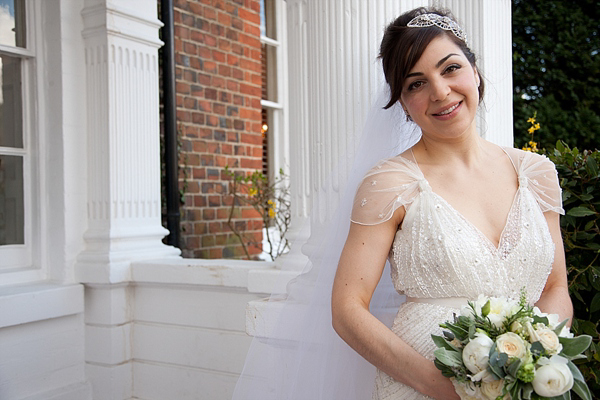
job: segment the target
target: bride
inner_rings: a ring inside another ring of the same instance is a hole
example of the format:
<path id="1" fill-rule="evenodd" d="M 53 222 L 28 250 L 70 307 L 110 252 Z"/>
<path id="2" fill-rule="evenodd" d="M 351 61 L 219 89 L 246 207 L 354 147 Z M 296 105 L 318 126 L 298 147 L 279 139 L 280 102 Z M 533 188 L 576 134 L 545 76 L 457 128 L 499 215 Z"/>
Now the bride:
<path id="1" fill-rule="evenodd" d="M 449 319 L 463 305 L 480 294 L 518 298 L 520 288 L 525 287 L 529 300 L 545 312 L 559 313 L 561 319 L 573 317 L 568 293 L 564 252 L 559 227 L 559 215 L 562 211 L 559 184 L 553 164 L 544 157 L 514 149 L 502 148 L 481 138 L 476 131 L 475 115 L 483 94 L 483 82 L 461 28 L 448 14 L 433 10 L 417 9 L 402 15 L 386 28 L 380 51 L 385 77 L 390 87 L 391 97 L 387 107 L 399 102 L 408 117 L 421 128 L 422 136 L 414 146 L 400 155 L 382 161 L 367 173 L 356 194 L 349 233 L 341 255 L 333 287 L 332 305 L 333 325 L 340 336 L 361 355 L 378 368 L 374 399 L 409 399 L 417 398 L 458 399 L 452 383 L 432 364 L 434 344 L 429 334 L 439 331 L 438 324 Z M 389 255 L 394 288 L 407 296 L 407 302 L 401 306 L 390 330 L 370 313 L 369 305 Z"/>
<path id="2" fill-rule="evenodd" d="M 379 51 L 390 95 L 371 110 L 345 194 L 331 223 L 310 237 L 319 247 L 312 254 L 306 272 L 288 286 L 287 301 L 274 296 L 261 319 L 271 324 L 268 338 L 254 338 L 233 398 L 257 400 L 315 399 L 458 399 L 453 384 L 438 371 L 432 361 L 435 346 L 430 335 L 439 332 L 438 324 L 451 318 L 467 301 L 480 295 L 517 297 L 524 287 L 530 301 L 543 310 L 571 319 L 572 308 L 567 289 L 565 260 L 559 226 L 561 194 L 554 165 L 542 156 L 492 144 L 479 137 L 475 124 L 475 113 L 483 96 L 484 84 L 463 31 L 447 11 L 419 8 L 401 15 L 387 28 Z M 406 302 L 400 305 L 398 293 L 406 295 Z M 410 133 L 420 129 L 415 141 Z"/>

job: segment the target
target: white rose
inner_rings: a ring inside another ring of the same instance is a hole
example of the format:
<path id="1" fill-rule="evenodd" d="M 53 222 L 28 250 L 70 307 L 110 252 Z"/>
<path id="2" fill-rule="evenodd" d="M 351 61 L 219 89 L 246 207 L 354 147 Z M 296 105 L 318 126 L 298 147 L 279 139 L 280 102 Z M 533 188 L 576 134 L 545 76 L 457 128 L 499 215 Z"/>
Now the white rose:
<path id="1" fill-rule="evenodd" d="M 490 400 L 494 400 L 502 395 L 504 383 L 504 380 L 496 380 L 489 382 L 483 382 L 481 386 L 481 392 L 486 398 Z"/>
<path id="2" fill-rule="evenodd" d="M 526 343 L 522 340 L 520 336 L 512 332 L 508 332 L 501 335 L 496 338 L 496 343 L 498 351 L 506 354 L 510 357 L 515 357 L 519 359 L 524 360 L 527 356 L 527 347 Z"/>
<path id="3" fill-rule="evenodd" d="M 489 337 L 481 333 L 476 333 L 474 338 L 464 347 L 462 356 L 464 364 L 471 373 L 476 374 L 487 369 L 489 358 L 489 352 L 494 343 Z"/>
<path id="4" fill-rule="evenodd" d="M 539 395 L 543 397 L 550 397 L 559 396 L 572 389 L 574 381 L 572 374 L 567 365 L 568 360 L 563 357 L 554 355 L 549 360 L 547 359 L 543 358 L 538 361 L 538 365 L 543 365 L 536 370 L 534 379 L 532 383 L 534 391 Z"/>
<path id="5" fill-rule="evenodd" d="M 558 336 L 549 328 L 539 328 L 535 330 L 535 331 L 542 345 L 547 352 L 552 355 L 560 353 L 563 347 L 559 340 Z"/>

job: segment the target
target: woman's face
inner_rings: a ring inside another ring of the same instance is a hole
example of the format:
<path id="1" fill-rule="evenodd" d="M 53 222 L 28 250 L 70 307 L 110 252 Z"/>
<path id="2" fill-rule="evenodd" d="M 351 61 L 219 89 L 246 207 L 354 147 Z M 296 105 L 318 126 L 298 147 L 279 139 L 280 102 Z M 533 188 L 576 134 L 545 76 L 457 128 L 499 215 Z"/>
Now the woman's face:
<path id="1" fill-rule="evenodd" d="M 446 141 L 459 138 L 467 133 L 475 133 L 475 116 L 479 100 L 478 88 L 479 84 L 479 78 L 475 69 L 469 62 L 459 47 L 445 35 L 441 35 L 430 42 L 421 57 L 409 73 L 403 87 L 400 101 L 411 117 L 421 128 L 424 136 L 432 139 Z"/>

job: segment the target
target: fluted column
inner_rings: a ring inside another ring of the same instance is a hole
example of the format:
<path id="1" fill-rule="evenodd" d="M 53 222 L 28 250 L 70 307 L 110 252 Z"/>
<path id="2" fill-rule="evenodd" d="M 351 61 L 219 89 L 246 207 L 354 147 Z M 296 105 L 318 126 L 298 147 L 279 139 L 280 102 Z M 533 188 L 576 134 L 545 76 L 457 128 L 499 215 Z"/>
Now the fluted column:
<path id="1" fill-rule="evenodd" d="M 499 145 L 508 146 L 513 146 L 512 93 L 512 43 L 511 20 L 511 0 L 478 1 L 470 0 L 432 0 L 430 4 L 450 9 L 467 32 L 470 47 L 478 58 L 478 64 L 483 73 L 486 85 L 485 91 L 484 106 L 480 108 L 478 115 L 478 130 L 483 137 Z"/>
<path id="2" fill-rule="evenodd" d="M 99 0 L 87 0 L 83 11 L 87 93 L 88 183 L 87 231 L 85 235 L 86 249 L 78 258 L 77 274 L 81 282 L 109 283 L 129 280 L 129 262 L 146 258 L 157 258 L 177 255 L 179 250 L 162 244 L 161 240 L 168 232 L 161 226 L 159 132 L 158 48 L 163 44 L 158 38 L 158 29 L 162 25 L 156 16 L 156 3 L 151 0 L 135 0 L 126 4 Z"/>
<path id="3" fill-rule="evenodd" d="M 179 250 L 163 244 L 160 240 L 169 232 L 161 226 L 158 60 L 158 48 L 163 44 L 158 38 L 158 31 L 162 24 L 157 18 L 157 4 L 155 0 L 133 0 L 125 2 L 106 0 L 86 0 L 82 14 L 84 26 L 82 33 L 85 45 L 87 120 L 87 152 L 87 222 L 87 230 L 84 236 L 86 248 L 77 258 L 76 276 L 85 286 L 86 373 L 92 384 L 94 399 L 130 399 L 133 394 L 133 379 L 132 312 L 131 263 L 135 261 L 179 256 Z"/>

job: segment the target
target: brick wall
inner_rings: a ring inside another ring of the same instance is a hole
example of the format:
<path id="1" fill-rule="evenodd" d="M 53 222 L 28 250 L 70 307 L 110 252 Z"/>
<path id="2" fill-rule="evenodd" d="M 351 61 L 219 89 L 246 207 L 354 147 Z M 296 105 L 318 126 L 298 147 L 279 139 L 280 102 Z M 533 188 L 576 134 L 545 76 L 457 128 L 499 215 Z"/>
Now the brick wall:
<path id="1" fill-rule="evenodd" d="M 234 170 L 248 173 L 262 168 L 261 159 L 263 154 L 261 128 L 261 86 L 260 2 L 255 0 L 177 0 L 174 8 L 176 68 L 177 121 L 181 139 L 180 163 L 182 170 L 180 177 L 180 187 L 185 189 L 185 203 L 182 207 L 182 249 L 184 257 L 205 258 L 229 258 L 243 256 L 243 250 L 227 225 L 227 220 L 231 198 L 227 195 L 230 182 L 222 169 L 227 165 Z M 236 224 L 257 237 L 261 237 L 262 222 L 251 209 L 242 210 Z M 252 249 L 253 254 L 259 253 L 259 249 Z"/>

